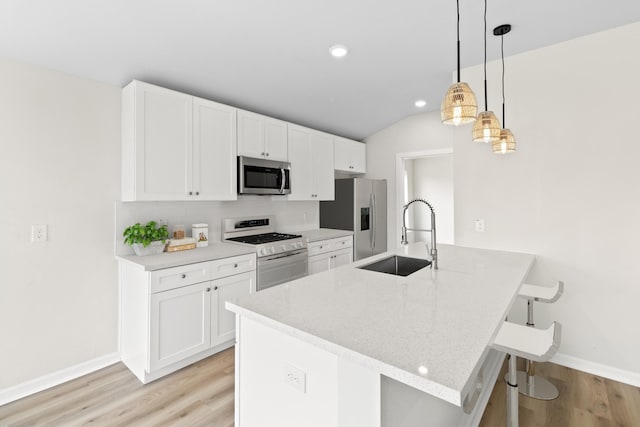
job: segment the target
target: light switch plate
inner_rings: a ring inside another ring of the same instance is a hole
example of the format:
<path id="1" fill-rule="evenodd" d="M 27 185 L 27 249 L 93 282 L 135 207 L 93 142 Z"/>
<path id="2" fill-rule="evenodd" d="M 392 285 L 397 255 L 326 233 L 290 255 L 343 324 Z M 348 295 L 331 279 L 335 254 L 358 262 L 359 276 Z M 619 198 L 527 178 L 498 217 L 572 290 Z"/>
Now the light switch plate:
<path id="1" fill-rule="evenodd" d="M 484 232 L 485 230 L 485 226 L 484 219 L 476 219 L 475 222 L 475 228 L 476 232 Z"/>
<path id="2" fill-rule="evenodd" d="M 34 242 L 46 242 L 48 238 L 48 234 L 47 225 L 41 225 L 32 225 L 31 236 L 31 241 Z"/>
<path id="3" fill-rule="evenodd" d="M 285 382 L 294 388 L 302 393 L 306 393 L 306 373 L 303 371 L 291 365 L 285 363 L 284 368 L 284 378 Z"/>

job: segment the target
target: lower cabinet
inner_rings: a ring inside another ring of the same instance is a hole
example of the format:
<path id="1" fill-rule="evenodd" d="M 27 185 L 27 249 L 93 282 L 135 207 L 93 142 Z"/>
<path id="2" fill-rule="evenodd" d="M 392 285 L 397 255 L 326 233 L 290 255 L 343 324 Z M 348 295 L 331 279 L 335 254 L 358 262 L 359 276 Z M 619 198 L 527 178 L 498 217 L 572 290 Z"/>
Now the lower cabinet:
<path id="1" fill-rule="evenodd" d="M 120 262 L 120 317 L 121 357 L 124 364 L 145 384 L 210 355 L 234 345 L 235 341 L 235 315 L 227 310 L 224 304 L 256 291 L 255 254 L 251 254 L 149 272 L 129 262 Z"/>
<path id="2" fill-rule="evenodd" d="M 353 262 L 353 240 L 352 236 L 344 237 L 309 243 L 308 248 L 309 257 L 308 260 L 308 273 L 309 275 L 336 268 Z"/>
<path id="3" fill-rule="evenodd" d="M 150 302 L 151 309 L 150 332 L 150 371 L 165 367 L 210 348 L 211 344 L 211 324 L 210 320 L 211 308 L 211 281 L 157 293 L 151 295 Z"/>

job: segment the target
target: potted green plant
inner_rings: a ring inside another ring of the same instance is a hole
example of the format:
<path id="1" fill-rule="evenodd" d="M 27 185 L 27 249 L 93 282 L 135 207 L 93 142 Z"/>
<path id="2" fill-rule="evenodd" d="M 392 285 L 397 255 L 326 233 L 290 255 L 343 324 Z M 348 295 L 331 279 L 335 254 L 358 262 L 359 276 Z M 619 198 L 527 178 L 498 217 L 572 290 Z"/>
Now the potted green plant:
<path id="1" fill-rule="evenodd" d="M 169 236 L 167 225 L 163 225 L 158 227 L 156 221 L 149 221 L 143 226 L 139 223 L 128 227 L 123 231 L 124 243 L 133 247 L 135 253 L 139 256 L 155 254 L 163 252 Z"/>

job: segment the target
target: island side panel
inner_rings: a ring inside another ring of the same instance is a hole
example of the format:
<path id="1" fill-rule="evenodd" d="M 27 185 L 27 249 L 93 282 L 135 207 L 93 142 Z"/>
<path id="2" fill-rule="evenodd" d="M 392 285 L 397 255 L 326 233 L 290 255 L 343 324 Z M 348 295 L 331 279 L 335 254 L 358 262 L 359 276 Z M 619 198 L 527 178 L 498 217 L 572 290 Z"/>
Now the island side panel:
<path id="1" fill-rule="evenodd" d="M 351 427 L 364 424 L 368 427 L 380 427 L 380 374 L 369 369 L 248 318 L 237 315 L 238 332 L 236 353 L 236 425 L 240 427 L 261 427 L 273 425 L 280 427 L 331 427 Z"/>

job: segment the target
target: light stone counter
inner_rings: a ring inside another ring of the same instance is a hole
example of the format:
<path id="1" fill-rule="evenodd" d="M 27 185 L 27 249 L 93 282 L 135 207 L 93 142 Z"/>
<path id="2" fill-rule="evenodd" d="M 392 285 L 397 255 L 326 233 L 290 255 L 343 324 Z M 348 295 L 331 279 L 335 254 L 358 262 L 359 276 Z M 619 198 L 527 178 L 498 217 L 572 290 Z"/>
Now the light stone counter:
<path id="1" fill-rule="evenodd" d="M 234 303 L 226 303 L 229 310 L 295 337 L 458 406 L 472 386 L 471 381 L 488 352 L 488 346 L 508 312 L 517 295 L 518 290 L 535 260 L 535 255 L 439 245 L 439 270 L 422 269 L 406 278 L 354 268 L 386 257 L 394 253 L 417 258 L 428 258 L 424 243 L 416 243 L 345 266 L 307 277 L 253 294 Z"/>
<path id="2" fill-rule="evenodd" d="M 144 256 L 131 255 L 121 256 L 116 256 L 117 260 L 128 262 L 140 266 L 146 271 L 152 271 L 179 266 L 209 261 L 247 254 L 255 253 L 255 249 L 251 247 L 226 243 L 210 243 L 209 246 L 195 249 L 176 252 L 165 252 L 160 254 Z"/>
<path id="3" fill-rule="evenodd" d="M 352 231 L 323 228 L 319 228 L 321 229 L 316 229 L 299 232 L 306 240 L 308 243 L 342 237 L 353 235 Z"/>

